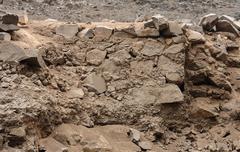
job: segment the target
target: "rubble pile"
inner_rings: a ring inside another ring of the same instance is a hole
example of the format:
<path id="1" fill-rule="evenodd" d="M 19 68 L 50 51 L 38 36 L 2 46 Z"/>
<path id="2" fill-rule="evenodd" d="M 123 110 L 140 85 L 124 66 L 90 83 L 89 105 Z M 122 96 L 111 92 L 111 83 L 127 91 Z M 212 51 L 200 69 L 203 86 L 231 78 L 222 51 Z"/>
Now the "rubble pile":
<path id="1" fill-rule="evenodd" d="M 0 117 L 1 121 L 0 148 L 4 151 L 74 152 L 78 151 L 89 152 L 127 152 L 145 151 L 149 152 L 168 151 L 228 151 L 239 150 L 239 132 L 237 127 L 239 116 L 238 104 L 240 83 L 238 82 L 240 74 L 239 65 L 239 32 L 238 21 L 228 16 L 219 17 L 214 14 L 205 15 L 200 23 L 203 33 L 192 29 L 197 28 L 183 22 L 171 21 L 161 15 L 155 15 L 145 21 L 131 23 L 109 22 L 77 23 L 65 23 L 49 19 L 44 21 L 33 21 L 29 23 L 26 14 L 21 20 L 18 15 L 10 14 L 5 14 L 2 18 L 2 26 L 13 26 L 19 30 L 4 31 L 9 37 L 4 37 L 0 43 Z"/>

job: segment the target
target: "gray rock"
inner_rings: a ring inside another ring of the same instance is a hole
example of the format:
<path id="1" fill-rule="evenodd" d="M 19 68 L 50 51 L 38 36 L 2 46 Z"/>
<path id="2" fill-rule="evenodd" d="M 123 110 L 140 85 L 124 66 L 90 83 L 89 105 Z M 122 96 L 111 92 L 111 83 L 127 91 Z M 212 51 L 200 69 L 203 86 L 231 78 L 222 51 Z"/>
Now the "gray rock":
<path id="1" fill-rule="evenodd" d="M 61 25 L 56 28 L 56 34 L 59 35 L 66 37 L 64 38 L 70 39 L 74 37 L 78 33 L 78 29 L 79 29 L 77 24 L 63 24 L 65 25 Z"/>
<path id="2" fill-rule="evenodd" d="M 10 24 L 17 25 L 19 21 L 19 17 L 17 15 L 13 14 L 7 14 L 3 16 L 2 19 L 2 23 L 5 24 Z"/>
<path id="3" fill-rule="evenodd" d="M 151 150 L 153 146 L 152 142 L 148 141 L 142 141 L 138 143 L 138 146 L 143 150 Z"/>
<path id="4" fill-rule="evenodd" d="M 196 31 L 191 30 L 187 30 L 185 34 L 186 35 L 189 42 L 192 43 L 204 43 L 206 40 L 202 34 Z"/>
<path id="5" fill-rule="evenodd" d="M 113 33 L 113 28 L 112 28 L 105 26 L 96 26 L 94 31 L 94 35 L 95 35 L 94 39 L 98 41 L 108 40 L 111 36 Z"/>
<path id="6" fill-rule="evenodd" d="M 84 81 L 84 86 L 85 86 L 91 91 L 93 91 L 99 94 L 105 92 L 106 90 L 106 83 L 104 79 L 100 76 L 95 73 L 93 73 L 89 75 Z"/>
<path id="7" fill-rule="evenodd" d="M 219 20 L 216 25 L 216 29 L 217 31 L 226 32 L 232 33 L 239 37 L 240 35 L 240 31 L 239 33 L 238 29 L 235 28 L 232 24 L 232 23 L 226 20 Z"/>
<path id="8" fill-rule="evenodd" d="M 145 22 L 144 23 L 144 28 L 150 27 L 148 28 L 154 28 L 155 26 L 153 20 L 151 20 L 153 19 L 149 20 Z"/>
<path id="9" fill-rule="evenodd" d="M 84 91 L 80 88 L 74 88 L 70 90 L 67 95 L 69 99 L 79 98 L 83 98 L 84 96 Z"/>
<path id="10" fill-rule="evenodd" d="M 174 36 L 182 35 L 183 33 L 182 29 L 182 25 L 179 23 L 175 21 L 168 21 L 168 28 L 164 30 L 163 29 L 162 35 L 167 37 Z"/>
<path id="11" fill-rule="evenodd" d="M 0 31 L 3 32 L 9 32 L 18 31 L 20 28 L 17 26 L 13 24 L 0 24 Z"/>
<path id="12" fill-rule="evenodd" d="M 203 16 L 199 24 L 201 27 L 202 25 L 203 30 L 207 31 L 211 31 L 215 26 L 217 23 L 219 18 L 218 17 L 216 14 L 209 14 L 204 16 Z"/>
<path id="13" fill-rule="evenodd" d="M 154 24 L 157 29 L 161 31 L 167 29 L 168 27 L 168 23 L 167 19 L 163 16 L 159 14 L 152 16 L 152 19 Z"/>
<path id="14" fill-rule="evenodd" d="M 94 33 L 93 29 L 87 28 L 78 33 L 78 35 L 80 38 L 91 39 L 94 37 Z"/>
<path id="15" fill-rule="evenodd" d="M 150 56 L 161 55 L 163 51 L 164 47 L 165 46 L 157 41 L 151 40 L 150 40 L 146 42 L 142 50 L 141 51 L 142 54 L 148 56 Z"/>
<path id="16" fill-rule="evenodd" d="M 107 53 L 106 51 L 102 51 L 97 49 L 94 49 L 92 50 L 88 52 L 87 51 L 86 60 L 89 64 L 95 65 L 99 65 L 103 62 L 105 58 Z"/>
<path id="17" fill-rule="evenodd" d="M 46 67 L 45 63 L 42 58 L 41 53 L 33 49 L 34 50 L 25 50 L 14 44 L 10 42 L 4 41 L 0 43 L 0 60 L 8 62 L 17 62 L 26 63 L 32 66 L 38 66 L 43 68 L 47 68 Z"/>
<path id="18" fill-rule="evenodd" d="M 160 34 L 158 29 L 154 28 L 144 27 L 144 23 L 140 23 L 136 25 L 135 24 L 135 29 L 134 29 L 137 36 L 140 37 L 159 37 Z"/>
<path id="19" fill-rule="evenodd" d="M 130 128 L 128 132 L 128 136 L 131 138 L 132 142 L 136 143 L 140 141 L 141 137 L 141 133 L 137 130 L 132 128 Z"/>
<path id="20" fill-rule="evenodd" d="M 0 40 L 6 41 L 10 41 L 11 39 L 11 35 L 8 33 L 4 32 L 0 32 Z"/>

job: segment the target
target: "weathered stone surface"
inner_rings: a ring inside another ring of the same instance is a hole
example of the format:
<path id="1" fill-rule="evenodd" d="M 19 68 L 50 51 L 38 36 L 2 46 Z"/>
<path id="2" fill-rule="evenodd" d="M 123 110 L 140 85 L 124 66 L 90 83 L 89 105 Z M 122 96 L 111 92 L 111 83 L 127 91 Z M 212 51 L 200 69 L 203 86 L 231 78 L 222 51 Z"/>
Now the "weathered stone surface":
<path id="1" fill-rule="evenodd" d="M 127 104 L 136 105 L 148 105 L 155 104 L 157 105 L 162 104 L 179 103 L 184 101 L 184 98 L 182 93 L 178 86 L 173 84 L 165 84 L 167 85 L 157 86 L 159 85 L 151 86 L 144 86 L 140 88 L 134 88 L 132 91 L 128 100 L 132 101 Z"/>
<path id="2" fill-rule="evenodd" d="M 152 142 L 148 141 L 142 141 L 138 143 L 138 146 L 143 150 L 151 150 L 153 146 Z"/>
<path id="3" fill-rule="evenodd" d="M 48 152 L 68 152 L 68 148 L 51 137 L 47 137 L 49 138 L 42 139 L 39 141 L 40 147 L 40 149 L 44 150 Z"/>
<path id="4" fill-rule="evenodd" d="M 8 24 L 10 25 L 6 24 L 0 24 L 0 31 L 3 32 L 9 32 L 18 31 L 20 28 L 17 26 L 13 24 Z"/>
<path id="5" fill-rule="evenodd" d="M 204 43 L 206 41 L 204 37 L 201 33 L 191 30 L 187 30 L 185 34 L 186 34 L 187 38 L 190 43 Z"/>
<path id="6" fill-rule="evenodd" d="M 149 20 L 145 22 L 144 23 L 144 28 L 150 27 L 148 28 L 154 28 L 155 26 L 153 20 L 151 20 L 153 19 Z"/>
<path id="7" fill-rule="evenodd" d="M 203 27 L 203 30 L 207 31 L 211 31 L 213 28 L 217 23 L 219 18 L 218 17 L 216 14 L 207 14 L 209 15 L 205 15 L 201 20 L 199 24 L 199 25 Z"/>
<path id="8" fill-rule="evenodd" d="M 168 28 L 168 23 L 167 19 L 163 16 L 159 14 L 152 16 L 152 19 L 154 23 L 155 27 L 161 31 Z"/>
<path id="9" fill-rule="evenodd" d="M 84 85 L 91 91 L 94 91 L 99 94 L 102 93 L 106 91 L 106 83 L 104 79 L 100 76 L 95 73 L 90 74 L 84 81 Z"/>
<path id="10" fill-rule="evenodd" d="M 67 95 L 69 99 L 78 98 L 83 98 L 84 96 L 84 91 L 80 88 L 74 88 L 70 90 Z"/>
<path id="11" fill-rule="evenodd" d="M 93 49 L 95 50 L 92 50 L 88 52 L 87 51 L 86 61 L 90 64 L 95 65 L 99 65 L 103 62 L 105 58 L 107 53 L 106 51 L 102 51 L 97 49 Z"/>
<path id="12" fill-rule="evenodd" d="M 27 25 L 29 21 L 28 16 L 26 12 L 27 11 L 22 11 L 24 12 L 18 13 L 19 21 L 18 20 L 19 24 L 23 25 Z"/>
<path id="13" fill-rule="evenodd" d="M 95 36 L 94 39 L 98 41 L 108 40 L 111 36 L 113 33 L 113 29 L 109 27 L 105 26 L 96 26 L 94 32 Z"/>
<path id="14" fill-rule="evenodd" d="M 94 33 L 93 29 L 87 28 L 85 29 L 83 29 L 80 33 L 79 31 L 78 35 L 80 38 L 91 39 L 94 37 Z"/>
<path id="15" fill-rule="evenodd" d="M 130 128 L 128 132 L 128 135 L 132 141 L 132 142 L 136 143 L 140 141 L 141 137 L 141 133 L 137 130 L 132 128 Z"/>
<path id="16" fill-rule="evenodd" d="M 9 135 L 23 138 L 26 136 L 26 132 L 24 127 L 18 127 L 20 128 L 15 128 L 10 131 Z"/>
<path id="17" fill-rule="evenodd" d="M 11 39 L 11 35 L 8 33 L 4 32 L 0 32 L 0 40 L 6 41 L 10 41 Z"/>
<path id="18" fill-rule="evenodd" d="M 184 34 L 183 33 L 182 29 L 182 25 L 179 23 L 175 21 L 168 21 L 168 28 L 163 31 L 162 34 L 164 36 L 168 36 L 166 37 L 170 36 L 168 37 L 172 36 L 176 36 Z"/>
<path id="19" fill-rule="evenodd" d="M 137 36 L 140 37 L 159 37 L 160 34 L 158 29 L 154 28 L 145 27 L 147 28 L 145 28 L 143 23 L 142 23 L 135 25 L 135 29 L 134 29 Z"/>
<path id="20" fill-rule="evenodd" d="M 180 44 L 174 44 L 169 47 L 165 50 L 164 51 L 164 55 L 168 56 L 172 56 L 177 54 L 178 53 L 182 52 L 183 54 L 182 50 L 183 52 L 184 48 L 185 48 L 183 43 L 178 43 Z"/>
<path id="21" fill-rule="evenodd" d="M 218 105 L 216 102 L 214 105 L 214 102 L 207 98 L 197 98 L 193 101 L 192 105 L 193 105 L 192 113 L 194 117 L 207 118 L 217 117 L 219 115 L 217 111 L 216 110 Z"/>
<path id="22" fill-rule="evenodd" d="M 219 20 L 216 25 L 216 29 L 217 31 L 228 32 L 235 34 L 236 36 L 240 36 L 240 31 L 239 33 L 238 29 L 237 29 L 231 24 L 232 23 L 226 20 Z"/>
<path id="23" fill-rule="evenodd" d="M 130 63 L 130 67 L 132 71 L 133 74 L 136 75 L 140 76 L 143 75 L 141 76 L 151 75 L 152 69 L 153 71 L 154 63 L 152 60 L 148 60 L 146 61 L 134 61 Z"/>
<path id="24" fill-rule="evenodd" d="M 13 128 L 10 132 L 8 138 L 9 141 L 8 144 L 10 147 L 16 147 L 23 144 L 26 140 L 26 134 L 25 127 L 21 127 L 17 128 Z"/>
<path id="25" fill-rule="evenodd" d="M 73 38 L 78 33 L 78 29 L 79 29 L 77 24 L 65 24 L 58 26 L 56 29 L 56 34 L 59 35 L 63 36 L 68 39 Z"/>
<path id="26" fill-rule="evenodd" d="M 13 14 L 7 14 L 3 16 L 2 19 L 2 23 L 5 24 L 10 24 L 17 25 L 19 20 L 19 17 L 17 15 Z"/>
<path id="27" fill-rule="evenodd" d="M 42 58 L 41 53 L 36 51 L 37 50 L 24 50 L 18 46 L 10 42 L 1 42 L 0 45 L 0 60 L 8 62 L 17 62 L 26 63 L 30 65 L 37 66 L 39 66 L 43 68 L 46 68 L 46 66 Z"/>
<path id="28" fill-rule="evenodd" d="M 157 41 L 153 40 L 150 40 L 146 42 L 142 50 L 141 51 L 142 54 L 148 56 L 150 56 L 161 55 L 163 51 L 164 47 L 164 45 Z"/>

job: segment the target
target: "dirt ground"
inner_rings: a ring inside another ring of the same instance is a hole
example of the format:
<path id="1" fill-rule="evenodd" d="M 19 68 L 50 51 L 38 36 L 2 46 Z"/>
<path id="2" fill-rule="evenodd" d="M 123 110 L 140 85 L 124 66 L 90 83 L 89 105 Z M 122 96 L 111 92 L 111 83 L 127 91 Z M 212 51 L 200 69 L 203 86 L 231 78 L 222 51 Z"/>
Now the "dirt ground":
<path id="1" fill-rule="evenodd" d="M 170 19 L 177 19 L 181 20 L 185 19 L 189 19 L 193 21 L 198 22 L 201 17 L 206 14 L 211 13 L 215 13 L 219 15 L 225 14 L 240 19 L 240 0 L 173 0 L 71 0 L 67 1 L 63 0 L 3 0 L 2 4 L 0 5 L 0 9 L 5 10 L 27 10 L 27 11 L 33 19 L 43 19 L 50 18 L 59 20 L 63 21 L 80 22 L 86 22 L 101 21 L 105 19 L 120 21 L 134 21 L 137 17 L 151 16 L 155 14 L 161 14 L 165 16 Z"/>

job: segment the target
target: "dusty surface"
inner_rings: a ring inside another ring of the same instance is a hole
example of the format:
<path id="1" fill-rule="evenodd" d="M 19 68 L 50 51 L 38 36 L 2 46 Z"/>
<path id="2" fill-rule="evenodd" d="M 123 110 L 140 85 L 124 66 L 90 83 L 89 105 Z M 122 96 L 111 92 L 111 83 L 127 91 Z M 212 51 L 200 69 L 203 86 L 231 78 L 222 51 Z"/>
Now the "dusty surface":
<path id="1" fill-rule="evenodd" d="M 105 19 L 120 21 L 134 21 L 137 17 L 141 16 L 145 16 L 150 17 L 155 14 L 160 14 L 164 15 L 170 19 L 177 19 L 181 20 L 186 19 L 190 19 L 194 21 L 198 21 L 203 15 L 210 13 L 216 13 L 220 15 L 224 14 L 232 16 L 240 19 L 240 13 L 239 9 L 240 5 L 240 0 L 210 0 L 160 0 L 114 0 L 72 0 L 68 1 L 60 0 L 3 0 L 3 4 L 1 6 L 2 10 L 27 10 L 33 19 L 43 19 L 50 18 L 67 21 L 84 22 L 101 21 Z"/>
<path id="2" fill-rule="evenodd" d="M 3 28 L 3 23 L 0 27 L 6 33 L 0 33 L 0 54 L 0 150 L 4 152 L 67 152 L 145 152 L 173 152 L 177 151 L 182 152 L 231 152 L 240 150 L 240 130 L 239 126 L 240 92 L 240 38 L 238 37 L 240 28 L 238 12 L 239 1 L 191 1 L 191 3 L 187 1 L 139 1 L 121 2 L 103 1 L 100 6 L 99 1 L 70 1 L 66 3 L 59 1 L 11 1 L 4 1 L 1 6 L 3 10 L 26 8 L 32 18 L 37 19 L 55 18 L 62 21 L 50 20 L 32 20 L 24 25 Z M 150 15 L 159 10 L 164 15 L 168 14 L 170 19 L 190 19 L 199 20 L 198 15 L 213 12 L 231 14 L 237 19 L 231 22 L 220 18 L 216 15 L 216 22 L 211 22 L 214 26 L 225 21 L 224 26 L 203 31 L 199 26 L 186 26 L 182 23 L 161 18 L 157 21 L 159 16 L 154 16 L 153 20 L 134 22 L 96 22 L 105 18 L 123 21 L 134 21 L 137 13 Z M 113 14 L 109 14 L 106 8 L 113 9 Z M 202 8 L 194 9 L 201 4 Z M 76 22 L 70 24 L 66 20 Z M 176 17 L 181 12 L 185 14 Z M 190 29 L 197 29 L 200 33 Z M 151 13 L 148 8 L 153 8 Z M 92 23 L 80 23 L 90 21 Z M 233 23 L 237 24 L 235 29 Z"/>

